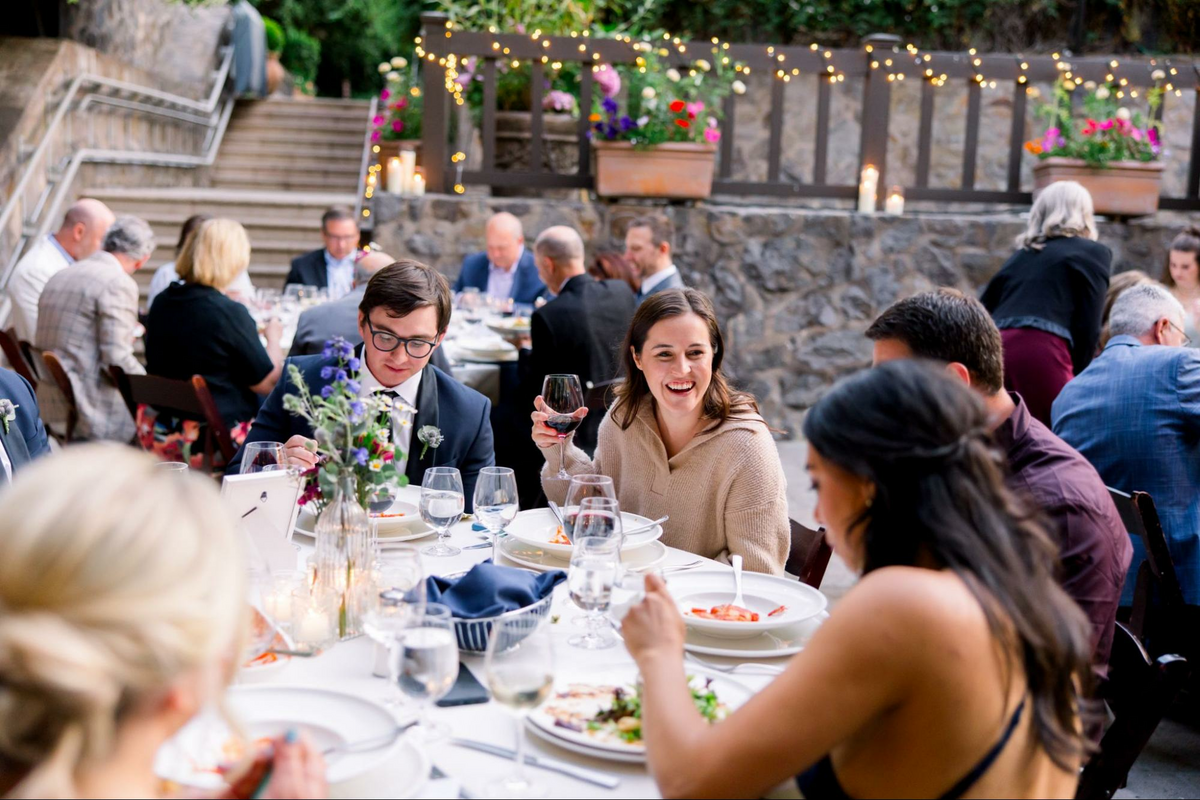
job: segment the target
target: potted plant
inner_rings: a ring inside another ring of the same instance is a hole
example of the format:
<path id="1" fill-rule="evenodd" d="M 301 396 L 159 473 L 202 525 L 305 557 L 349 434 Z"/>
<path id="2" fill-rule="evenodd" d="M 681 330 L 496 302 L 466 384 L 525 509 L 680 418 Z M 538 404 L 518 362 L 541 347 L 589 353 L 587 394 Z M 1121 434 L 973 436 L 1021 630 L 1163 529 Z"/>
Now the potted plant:
<path id="1" fill-rule="evenodd" d="M 268 17 L 263 17 L 263 20 L 268 58 L 266 66 L 266 86 L 268 94 L 273 94 L 281 85 L 286 75 L 286 71 L 280 61 L 280 56 L 284 48 L 286 40 L 282 26 L 274 20 Z"/>
<path id="2" fill-rule="evenodd" d="M 596 169 L 596 191 L 599 196 L 654 197 L 681 199 L 703 199 L 711 195 L 722 102 L 729 92 L 745 93 L 745 85 L 733 77 L 741 65 L 730 66 L 718 47 L 713 47 L 711 60 L 700 58 L 685 68 L 664 67 L 658 56 L 666 52 L 644 42 L 637 46 L 641 53 L 634 64 L 622 68 L 629 98 L 623 110 L 616 91 L 602 93 L 590 118 Z"/>
<path id="3" fill-rule="evenodd" d="M 1038 109 L 1049 125 L 1040 139 L 1026 142 L 1025 148 L 1040 159 L 1034 168 L 1035 193 L 1055 181 L 1076 180 L 1091 192 L 1096 213 L 1114 216 L 1135 216 L 1151 214 L 1157 210 L 1163 167 L 1161 160 L 1161 122 L 1154 117 L 1162 99 L 1164 72 L 1158 69 L 1151 75 L 1155 85 L 1147 90 L 1144 111 L 1123 105 L 1127 92 L 1115 83 L 1077 82 L 1064 76 L 1055 84 L 1053 100 Z M 1082 103 L 1072 103 L 1073 95 L 1083 90 Z M 1137 95 L 1131 91 L 1127 94 L 1131 99 Z"/>
<path id="4" fill-rule="evenodd" d="M 374 145 L 379 147 L 377 154 L 377 163 L 381 165 L 380 176 L 381 185 L 387 186 L 388 163 L 403 149 L 417 151 L 419 160 L 423 106 L 422 92 L 414 73 L 404 72 L 410 62 L 400 55 L 379 64 L 378 69 L 385 78 L 386 83 L 379 96 L 379 110 L 373 120 L 371 139 Z"/>

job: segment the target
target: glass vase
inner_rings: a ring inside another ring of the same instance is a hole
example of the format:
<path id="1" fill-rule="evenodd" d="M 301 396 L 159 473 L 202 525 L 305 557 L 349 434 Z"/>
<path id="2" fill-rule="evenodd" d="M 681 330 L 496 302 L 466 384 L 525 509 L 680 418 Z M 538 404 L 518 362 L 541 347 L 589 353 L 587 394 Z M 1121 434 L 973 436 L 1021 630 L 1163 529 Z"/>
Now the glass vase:
<path id="1" fill-rule="evenodd" d="M 315 583 L 321 588 L 329 591 L 336 609 L 338 639 L 344 640 L 362 634 L 362 617 L 366 597 L 370 591 L 370 574 L 369 523 L 367 514 L 358 501 L 356 478 L 352 475 L 345 475 L 338 478 L 333 498 L 319 515 L 316 525 L 316 566 Z"/>

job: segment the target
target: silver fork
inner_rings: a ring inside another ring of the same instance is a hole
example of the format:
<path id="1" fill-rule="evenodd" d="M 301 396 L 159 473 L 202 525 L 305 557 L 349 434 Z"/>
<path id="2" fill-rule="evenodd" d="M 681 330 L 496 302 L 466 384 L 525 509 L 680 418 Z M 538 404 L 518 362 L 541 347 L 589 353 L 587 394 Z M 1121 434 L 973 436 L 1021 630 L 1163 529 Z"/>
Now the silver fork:
<path id="1" fill-rule="evenodd" d="M 776 665 L 750 662 L 733 665 L 727 665 L 717 664 L 700 658 L 688 651 L 685 655 L 685 660 L 702 667 L 726 674 L 740 671 L 745 672 L 755 672 L 775 676 L 783 672 L 784 668 Z"/>

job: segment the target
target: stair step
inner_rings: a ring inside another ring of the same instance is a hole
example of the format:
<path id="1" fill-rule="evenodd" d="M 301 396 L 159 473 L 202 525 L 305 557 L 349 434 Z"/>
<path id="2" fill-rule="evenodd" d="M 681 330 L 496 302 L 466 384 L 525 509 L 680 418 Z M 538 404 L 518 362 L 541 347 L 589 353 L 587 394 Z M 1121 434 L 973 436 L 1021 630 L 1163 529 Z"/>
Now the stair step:
<path id="1" fill-rule="evenodd" d="M 213 186 L 220 188 L 246 190 L 257 190 L 270 187 L 284 193 L 297 192 L 334 192 L 339 191 L 350 193 L 355 189 L 356 180 L 343 177 L 333 180 L 319 180 L 293 176 L 283 173 L 270 173 L 270 180 L 265 173 L 247 173 L 240 171 L 223 173 L 219 172 L 213 176 Z M 353 198 L 348 203 L 353 206 Z"/>
<path id="2" fill-rule="evenodd" d="M 271 242 L 319 242 L 318 234 L 322 209 L 312 209 L 301 215 L 292 214 L 289 218 L 281 218 L 238 216 L 237 220 L 246 230 L 252 243 L 258 241 Z M 153 228 L 160 243 L 177 242 L 182 223 L 192 214 L 188 213 L 156 213 L 151 212 L 141 215 Z M 319 246 L 315 243 L 311 247 Z"/>
<path id="3" fill-rule="evenodd" d="M 349 191 L 335 192 L 323 187 L 308 191 L 263 190 L 260 183 L 250 188 L 183 187 L 164 189 L 116 188 L 97 188 L 84 190 L 82 196 L 95 197 L 123 213 L 151 216 L 168 212 L 182 220 L 194 213 L 204 213 L 241 220 L 245 218 L 258 223 L 281 221 L 311 221 L 313 228 L 318 228 L 320 215 L 329 207 L 335 205 L 354 206 L 356 195 Z"/>
<path id="4" fill-rule="evenodd" d="M 238 112 L 260 109 L 279 109 L 305 111 L 310 110 L 328 112 L 352 111 L 359 108 L 364 114 L 369 106 L 369 100 L 333 98 L 308 98 L 301 100 L 271 98 L 255 100 L 239 100 L 236 107 Z"/>
<path id="5" fill-rule="evenodd" d="M 234 124 L 245 122 L 262 122 L 273 123 L 294 122 L 298 124 L 314 123 L 325 126 L 342 126 L 363 130 L 369 123 L 367 115 L 369 108 L 365 103 L 363 106 L 344 110 L 335 110 L 324 108 L 310 109 L 300 106 L 253 107 L 236 109 L 230 121 Z"/>
<path id="6" fill-rule="evenodd" d="M 293 142 L 288 145 L 280 145 L 255 139 L 226 137 L 220 146 L 219 157 L 232 156 L 262 158 L 269 159 L 278 156 L 321 159 L 353 159 L 356 169 L 360 162 L 362 149 L 362 141 L 352 145 L 331 145 L 324 143 L 309 143 Z"/>
<path id="7" fill-rule="evenodd" d="M 291 129 L 283 127 L 257 127 L 251 128 L 229 128 L 222 142 L 222 148 L 228 143 L 246 144 L 258 143 L 281 147 L 297 145 L 312 146 L 325 146 L 333 148 L 357 148 L 360 152 L 364 142 L 364 131 L 344 133 L 313 130 L 305 128 Z"/>
<path id="8" fill-rule="evenodd" d="M 340 119 L 326 116 L 300 117 L 233 117 L 229 124 L 229 131 L 233 133 L 283 131 L 295 134 L 302 133 L 318 133 L 336 138 L 341 136 L 354 137 L 362 137 L 367 129 L 368 123 L 365 116 L 361 119 Z"/>
<path id="9" fill-rule="evenodd" d="M 322 158 L 297 156 L 284 152 L 269 156 L 256 156 L 220 153 L 213 167 L 219 172 L 234 170 L 284 172 L 320 178 L 335 178 L 342 177 L 357 180 L 361 160 L 359 156 L 352 157 Z"/>

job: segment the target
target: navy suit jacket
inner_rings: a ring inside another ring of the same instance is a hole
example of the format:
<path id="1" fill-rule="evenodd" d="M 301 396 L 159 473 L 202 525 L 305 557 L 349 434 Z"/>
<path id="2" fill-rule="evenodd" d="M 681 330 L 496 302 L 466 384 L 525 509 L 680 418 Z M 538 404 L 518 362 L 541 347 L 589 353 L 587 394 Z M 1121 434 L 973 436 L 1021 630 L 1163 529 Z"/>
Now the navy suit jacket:
<path id="1" fill-rule="evenodd" d="M 495 465 L 492 430 L 490 420 L 491 403 L 485 396 L 463 385 L 432 365 L 426 365 L 418 392 L 416 418 L 405 471 L 410 483 L 420 487 L 426 469 L 435 466 L 448 466 L 460 469 L 464 488 L 466 512 L 471 512 L 475 483 L 482 468 Z M 336 359 L 315 355 L 290 358 L 285 361 L 283 376 L 267 398 L 254 421 L 245 443 L 260 441 L 286 442 L 293 434 L 313 438 L 313 431 L 307 421 L 283 408 L 283 396 L 297 391 L 288 376 L 288 364 L 297 366 L 310 390 L 316 395 L 329 381 L 320 378 L 322 366 L 336 365 Z M 414 433 L 426 424 L 440 428 L 444 438 L 440 447 L 428 449 L 424 458 L 419 457 L 422 446 Z M 239 471 L 244 448 L 243 444 L 226 469 L 230 475 Z"/>
<path id="2" fill-rule="evenodd" d="M 291 266 L 284 285 L 294 284 L 323 287 L 328 287 L 327 267 L 324 247 L 296 257 L 291 262 Z"/>
<path id="3" fill-rule="evenodd" d="M 4 425 L 0 421 L 0 441 L 11 463 L 14 476 L 34 459 L 50 452 L 48 438 L 40 417 L 36 397 L 31 386 L 23 377 L 8 369 L 0 369 L 0 399 L 7 399 L 17 406 L 15 410 L 16 419 L 10 422 L 8 432 L 4 432 Z M 3 471 L 0 467 L 0 483 L 3 483 Z"/>
<path id="4" fill-rule="evenodd" d="M 518 262 L 510 296 L 518 304 L 532 305 L 536 299 L 544 293 L 546 289 L 538 274 L 531 249 L 526 248 Z M 455 292 L 462 292 L 465 288 L 474 287 L 483 292 L 487 291 L 489 261 L 486 252 L 468 255 L 464 260 L 461 271 L 453 287 Z"/>

